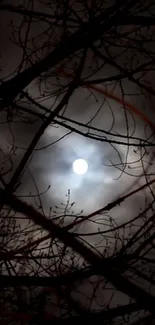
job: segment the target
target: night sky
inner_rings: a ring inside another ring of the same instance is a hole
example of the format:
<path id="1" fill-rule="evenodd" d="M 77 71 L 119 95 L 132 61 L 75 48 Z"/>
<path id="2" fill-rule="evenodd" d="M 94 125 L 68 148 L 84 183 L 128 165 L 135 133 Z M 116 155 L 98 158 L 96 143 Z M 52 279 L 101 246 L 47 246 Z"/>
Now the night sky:
<path id="1" fill-rule="evenodd" d="M 107 31 L 101 39 L 92 43 L 102 55 L 95 57 L 92 46 L 87 51 L 81 76 L 81 85 L 76 88 L 67 103 L 46 129 L 40 138 L 24 169 L 21 174 L 14 192 L 17 197 L 32 205 L 42 213 L 55 221 L 55 216 L 70 215 L 65 217 L 63 225 L 68 225 L 78 214 L 85 216 L 145 184 L 154 177 L 154 96 L 126 76 L 118 80 L 107 78 L 133 70 L 150 61 L 148 70 L 139 71 L 133 75 L 142 83 L 148 87 L 153 87 L 154 73 L 154 41 L 155 29 L 153 25 L 148 30 L 144 27 L 136 31 L 133 25 L 117 27 Z M 5 182 L 9 183 L 29 145 L 50 112 L 54 110 L 63 98 L 82 57 L 81 49 L 41 74 L 26 86 L 15 98 L 12 104 L 0 112 L 1 116 L 0 133 L 0 168 Z M 61 15 L 62 1 L 59 10 L 54 1 L 49 5 L 47 1 L 2 1 L 2 8 L 0 12 L 0 55 L 1 83 L 12 79 L 44 58 L 55 49 L 63 38 L 68 37 L 78 29 L 78 17 L 87 22 L 88 14 L 84 4 L 78 1 L 73 4 L 73 10 L 76 10 L 77 16 L 71 15 L 73 22 L 68 21 L 66 36 L 64 32 L 65 28 L 59 21 L 55 29 L 50 22 L 37 19 L 31 20 L 28 16 L 8 11 L 6 5 L 16 6 L 21 5 L 28 10 L 38 11 L 47 14 L 52 14 L 56 11 Z M 120 238 L 117 243 L 111 231 L 108 238 L 96 233 L 109 229 L 111 219 L 113 227 L 132 219 L 145 209 L 152 199 L 152 194 L 148 188 L 131 196 L 121 204 L 110 211 L 106 211 L 83 223 L 74 231 L 103 254 L 104 247 L 108 247 L 108 256 L 113 252 L 115 245 L 120 249 L 132 229 L 126 230 L 125 234 L 120 230 Z M 88 162 L 88 171 L 83 175 L 75 174 L 72 167 L 74 160 L 83 158 Z M 23 234 L 28 221 L 23 219 L 18 215 L 17 223 L 21 228 L 21 234 L 18 238 L 24 243 Z M 103 298 L 99 287 L 97 296 L 102 302 L 105 297 L 105 303 L 110 299 L 111 291 Z M 102 11 L 111 5 L 112 1 L 103 1 Z M 119 298 L 119 293 L 113 298 L 112 306 L 116 306 Z M 89 283 L 85 283 L 83 288 L 91 295 Z M 137 230 L 144 220 L 138 220 L 133 232 Z M 30 240 L 38 238 L 38 233 L 34 226 L 34 233 Z M 78 293 L 74 291 L 74 298 L 78 299 Z M 147 16 L 148 12 L 143 9 L 142 14 Z M 24 272 L 29 272 L 28 268 L 24 265 Z M 18 274 L 24 274 L 21 267 Z M 7 246 L 16 245 L 14 241 Z M 92 80 L 102 79 L 97 83 Z M 145 42 L 146 39 L 153 39 L 149 42 Z M 47 274 L 42 269 L 41 274 Z M 150 188 L 154 191 L 154 185 Z"/>

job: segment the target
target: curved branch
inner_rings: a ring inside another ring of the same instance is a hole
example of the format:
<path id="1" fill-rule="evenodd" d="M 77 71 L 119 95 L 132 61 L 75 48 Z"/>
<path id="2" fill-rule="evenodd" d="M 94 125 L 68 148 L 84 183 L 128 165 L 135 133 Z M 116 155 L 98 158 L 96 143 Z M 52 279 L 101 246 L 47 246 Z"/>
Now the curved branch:
<path id="1" fill-rule="evenodd" d="M 92 251 L 79 240 L 75 238 L 72 234 L 52 222 L 52 220 L 47 218 L 37 211 L 31 206 L 25 203 L 18 199 L 13 195 L 10 194 L 6 195 L 4 190 L 0 189 L 0 198 L 1 202 L 4 202 L 11 207 L 16 211 L 22 213 L 35 223 L 43 227 L 43 228 L 51 233 L 51 235 L 55 236 L 67 246 L 69 246 L 76 252 L 82 256 L 87 262 L 91 264 L 92 269 L 96 272 L 103 275 L 106 279 L 110 282 L 120 291 L 135 299 L 141 306 L 145 308 L 153 314 L 155 313 L 154 307 L 155 303 L 155 297 L 141 288 L 136 286 L 136 285 L 123 276 L 119 270 L 119 266 L 113 265 L 113 261 L 106 259 L 102 259 L 96 254 Z"/>

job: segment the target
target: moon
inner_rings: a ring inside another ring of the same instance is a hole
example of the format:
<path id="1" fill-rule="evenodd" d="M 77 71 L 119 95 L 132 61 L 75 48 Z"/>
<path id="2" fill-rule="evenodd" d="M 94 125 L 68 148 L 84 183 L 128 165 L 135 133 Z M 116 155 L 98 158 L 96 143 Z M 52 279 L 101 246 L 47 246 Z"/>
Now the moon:
<path id="1" fill-rule="evenodd" d="M 74 161 L 73 164 L 73 169 L 74 173 L 78 174 L 79 175 L 83 175 L 87 172 L 88 168 L 88 164 L 86 160 L 82 159 L 78 159 Z"/>

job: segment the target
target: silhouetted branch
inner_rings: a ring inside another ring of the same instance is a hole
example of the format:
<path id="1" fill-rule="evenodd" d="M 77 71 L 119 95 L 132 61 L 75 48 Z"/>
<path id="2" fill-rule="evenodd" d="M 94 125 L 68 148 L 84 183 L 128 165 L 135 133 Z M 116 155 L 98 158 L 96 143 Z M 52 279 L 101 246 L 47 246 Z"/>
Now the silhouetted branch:
<path id="1" fill-rule="evenodd" d="M 67 40 L 60 42 L 54 50 L 45 58 L 36 63 L 31 67 L 20 73 L 16 76 L 10 80 L 0 85 L 0 99 L 1 97 L 0 106 L 1 110 L 11 103 L 15 98 L 27 85 L 43 72 L 54 67 L 60 62 L 82 48 L 89 47 L 89 45 L 99 39 L 102 34 L 106 32 L 109 27 L 114 24 L 120 19 L 121 12 L 122 10 L 122 14 L 125 6 L 125 12 L 128 8 L 132 8 L 134 5 L 134 1 L 131 1 L 123 7 L 123 2 L 122 0 L 117 4 L 113 5 L 106 10 L 97 17 L 95 18 L 93 22 L 89 22 L 86 24 L 82 24 L 78 31 L 69 36 Z"/>
<path id="2" fill-rule="evenodd" d="M 41 226 L 48 231 L 50 231 L 52 235 L 58 237 L 60 241 L 64 242 L 65 245 L 69 246 L 76 252 L 82 256 L 87 262 L 91 264 L 92 268 L 95 272 L 99 272 L 120 291 L 137 300 L 136 301 L 140 304 L 153 314 L 154 314 L 154 310 L 155 298 L 133 283 L 126 278 L 117 270 L 116 266 L 112 267 L 112 265 L 108 259 L 102 259 L 92 251 L 88 248 L 80 241 L 77 239 L 70 233 L 55 224 L 49 219 L 42 215 L 31 206 L 21 201 L 14 196 L 8 194 L 5 198 L 5 202 L 14 209 L 19 212 L 24 214 L 36 224 Z M 4 191 L 0 189 L 0 197 L 3 203 L 4 201 Z"/>

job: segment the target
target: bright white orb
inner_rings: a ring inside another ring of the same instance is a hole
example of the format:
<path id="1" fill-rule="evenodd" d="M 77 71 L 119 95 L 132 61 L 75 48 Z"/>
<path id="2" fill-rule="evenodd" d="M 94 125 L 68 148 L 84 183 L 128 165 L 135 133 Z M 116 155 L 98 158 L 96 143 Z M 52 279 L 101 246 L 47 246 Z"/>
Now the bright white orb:
<path id="1" fill-rule="evenodd" d="M 78 159 L 74 161 L 73 164 L 73 170 L 76 174 L 81 175 L 82 175 L 86 173 L 88 169 L 88 164 L 86 160 L 82 159 Z"/>

